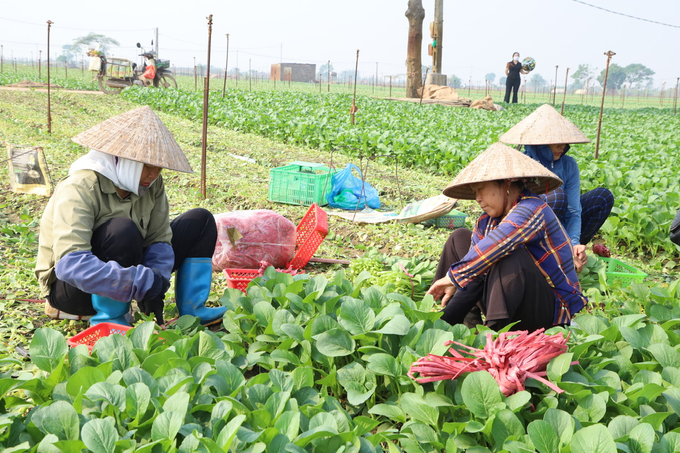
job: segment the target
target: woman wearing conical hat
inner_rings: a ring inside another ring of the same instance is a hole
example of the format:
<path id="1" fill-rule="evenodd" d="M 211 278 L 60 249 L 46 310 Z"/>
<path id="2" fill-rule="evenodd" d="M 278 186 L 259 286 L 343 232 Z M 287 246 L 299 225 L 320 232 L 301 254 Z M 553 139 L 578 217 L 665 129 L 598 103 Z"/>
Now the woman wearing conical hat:
<path id="1" fill-rule="evenodd" d="M 445 307 L 442 319 L 452 324 L 462 323 L 475 306 L 481 306 L 488 327 L 497 330 L 517 321 L 514 330 L 531 330 L 569 324 L 573 315 L 582 309 L 587 301 L 581 291 L 573 261 L 573 251 L 569 238 L 553 211 L 535 193 L 553 189 L 561 185 L 561 179 L 524 154 L 497 142 L 477 157 L 461 171 L 443 193 L 452 198 L 475 199 L 485 213 L 477 221 L 473 232 L 466 229 L 454 230 L 445 245 L 434 282 L 428 292 Z"/>
<path id="2" fill-rule="evenodd" d="M 162 324 L 165 292 L 169 289 L 171 273 L 177 271 L 175 293 L 180 315 L 188 314 L 198 316 L 204 324 L 220 320 L 226 309 L 205 307 L 212 280 L 212 256 L 216 243 L 217 232 L 214 217 L 206 209 L 193 209 L 170 221 L 169 206 L 161 173 L 163 169 L 192 172 L 188 160 L 170 132 L 151 109 L 145 105 L 109 119 L 74 137 L 75 142 L 90 148 L 89 152 L 71 165 L 68 177 L 59 183 L 42 216 L 36 272 L 46 303 L 46 312 L 49 316 L 72 319 L 89 316 L 91 324 L 106 322 L 129 325 L 131 301 L 135 300 L 140 310 L 147 314 L 155 313 L 158 324 Z"/>
<path id="3" fill-rule="evenodd" d="M 500 142 L 524 146 L 525 153 L 559 176 L 564 182 L 562 187 L 542 196 L 555 212 L 567 231 L 575 251 L 575 258 L 578 271 L 587 261 L 586 246 L 605 222 L 612 209 L 614 201 L 613 194 L 608 189 L 600 187 L 583 194 L 580 193 L 580 176 L 578 164 L 573 157 L 567 154 L 570 148 L 570 144 L 589 143 L 589 139 L 572 123 L 565 118 L 550 105 L 545 104 L 539 108 L 500 137 Z"/>

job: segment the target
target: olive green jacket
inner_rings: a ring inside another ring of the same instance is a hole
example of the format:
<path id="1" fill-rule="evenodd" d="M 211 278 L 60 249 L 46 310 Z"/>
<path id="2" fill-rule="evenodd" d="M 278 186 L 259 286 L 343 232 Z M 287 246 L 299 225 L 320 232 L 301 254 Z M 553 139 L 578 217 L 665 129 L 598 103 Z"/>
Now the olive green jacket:
<path id="1" fill-rule="evenodd" d="M 133 193 L 124 199 L 119 196 L 112 181 L 100 174 L 90 170 L 80 170 L 70 175 L 58 184 L 44 211 L 40 225 L 39 249 L 35 271 L 44 297 L 49 294 L 51 285 L 56 279 L 54 268 L 61 258 L 72 252 L 91 251 L 91 240 L 94 230 L 109 220 L 120 217 L 131 219 L 136 225 L 144 238 L 144 247 L 160 242 L 171 244 L 172 234 L 169 221 L 169 205 L 161 175 L 141 198 Z"/>

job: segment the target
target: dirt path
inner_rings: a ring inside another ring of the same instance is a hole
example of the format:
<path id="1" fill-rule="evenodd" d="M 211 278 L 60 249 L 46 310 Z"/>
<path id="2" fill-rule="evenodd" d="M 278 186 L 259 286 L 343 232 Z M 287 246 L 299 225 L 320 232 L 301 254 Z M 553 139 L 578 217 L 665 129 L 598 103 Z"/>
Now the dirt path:
<path id="1" fill-rule="evenodd" d="M 20 87 L 0 86 L 0 90 L 15 91 L 32 91 L 46 93 L 48 89 L 44 88 Z M 56 92 L 79 93 L 84 94 L 101 95 L 105 94 L 100 91 L 82 90 L 70 90 L 59 88 L 51 88 L 50 92 L 51 91 Z"/>

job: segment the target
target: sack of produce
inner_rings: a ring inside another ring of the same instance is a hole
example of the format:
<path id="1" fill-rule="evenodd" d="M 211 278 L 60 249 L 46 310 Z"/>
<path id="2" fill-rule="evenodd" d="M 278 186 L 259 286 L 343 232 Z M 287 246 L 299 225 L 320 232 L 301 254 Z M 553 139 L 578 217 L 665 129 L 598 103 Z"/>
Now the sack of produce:
<path id="1" fill-rule="evenodd" d="M 331 207 L 348 210 L 362 210 L 367 206 L 373 209 L 380 209 L 380 203 L 378 191 L 367 182 L 362 181 L 362 175 L 360 170 L 356 165 L 349 163 L 346 168 L 333 175 L 331 192 L 327 194 L 327 201 Z M 358 177 L 353 174 L 353 170 L 357 170 Z"/>
<path id="2" fill-rule="evenodd" d="M 215 251 L 212 260 L 214 270 L 233 269 L 259 269 L 261 261 L 265 261 L 277 268 L 285 268 L 294 256 L 296 244 L 296 226 L 289 220 L 277 213 L 269 210 L 249 210 L 224 213 L 215 215 L 217 227 L 217 239 Z"/>

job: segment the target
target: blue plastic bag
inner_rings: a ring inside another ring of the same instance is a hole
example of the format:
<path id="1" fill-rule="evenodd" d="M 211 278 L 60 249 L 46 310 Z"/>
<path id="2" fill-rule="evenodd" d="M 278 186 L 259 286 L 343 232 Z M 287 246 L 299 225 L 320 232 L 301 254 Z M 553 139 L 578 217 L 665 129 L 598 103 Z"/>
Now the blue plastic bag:
<path id="1" fill-rule="evenodd" d="M 328 202 L 331 207 L 349 210 L 363 210 L 367 205 L 371 208 L 376 209 L 380 208 L 380 203 L 378 191 L 367 182 L 363 182 L 363 194 L 362 191 L 362 175 L 360 170 L 356 165 L 349 163 L 346 168 L 333 175 L 331 191 L 326 196 Z M 352 173 L 355 168 L 359 175 L 359 178 Z"/>

